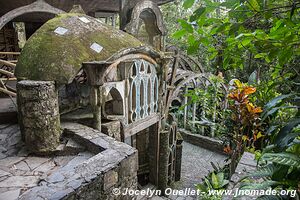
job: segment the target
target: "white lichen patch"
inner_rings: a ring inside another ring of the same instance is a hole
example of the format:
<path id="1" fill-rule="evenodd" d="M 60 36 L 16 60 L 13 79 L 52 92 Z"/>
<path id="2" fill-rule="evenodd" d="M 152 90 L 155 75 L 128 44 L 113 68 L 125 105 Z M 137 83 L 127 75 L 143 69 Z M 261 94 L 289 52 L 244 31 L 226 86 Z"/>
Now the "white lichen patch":
<path id="1" fill-rule="evenodd" d="M 90 47 L 91 49 L 98 53 L 100 53 L 102 51 L 103 47 L 100 45 L 96 43 L 93 43 Z"/>
<path id="2" fill-rule="evenodd" d="M 59 35 L 64 35 L 67 31 L 68 33 L 68 29 L 61 27 L 57 27 L 54 31 L 55 33 Z"/>

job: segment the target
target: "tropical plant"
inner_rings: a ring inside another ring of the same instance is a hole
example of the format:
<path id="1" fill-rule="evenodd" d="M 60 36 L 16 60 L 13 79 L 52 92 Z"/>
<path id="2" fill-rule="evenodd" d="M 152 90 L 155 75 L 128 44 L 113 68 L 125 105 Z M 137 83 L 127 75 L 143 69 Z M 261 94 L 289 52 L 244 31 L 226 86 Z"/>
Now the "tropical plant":
<path id="1" fill-rule="evenodd" d="M 260 130 L 260 121 L 259 114 L 263 110 L 259 107 L 255 106 L 250 100 L 249 95 L 256 92 L 256 88 L 242 84 L 239 80 L 235 79 L 230 82 L 230 90 L 228 98 L 231 99 L 229 108 L 231 109 L 232 113 L 231 119 L 234 121 L 235 125 L 229 138 L 231 143 L 232 152 L 231 157 L 231 164 L 230 169 L 232 174 L 234 172 L 236 165 L 245 147 L 255 147 L 255 142 L 263 136 Z"/>
<path id="2" fill-rule="evenodd" d="M 194 11 L 188 18 L 182 18 L 177 21 L 181 28 L 173 34 L 174 39 L 188 43 L 187 52 L 191 54 L 203 54 L 210 61 L 206 67 L 213 72 L 221 71 L 230 79 L 236 76 L 245 83 L 251 74 L 255 73 L 257 81 L 261 80 L 268 82 L 272 80 L 283 83 L 281 85 L 277 85 L 276 90 L 282 90 L 288 88 L 297 89 L 294 87 L 299 79 L 300 70 L 298 66 L 300 53 L 299 48 L 299 39 L 300 17 L 299 12 L 300 2 L 296 0 L 267 0 L 262 1 L 254 0 L 229 0 L 225 1 L 209 0 L 198 1 L 196 0 L 185 0 L 183 8 Z"/>
<path id="3" fill-rule="evenodd" d="M 243 184 L 242 189 L 266 189 L 271 188 L 279 190 L 291 190 L 295 191 L 300 189 L 300 116 L 299 106 L 292 106 L 291 102 L 295 104 L 299 101 L 299 97 L 293 93 L 289 95 L 282 95 L 275 98 L 265 105 L 262 115 L 262 120 L 272 119 L 273 124 L 271 124 L 267 132 L 270 136 L 270 145 L 264 149 L 258 159 L 259 166 L 259 170 L 248 174 L 245 178 L 262 178 L 264 181 L 260 183 L 256 183 L 250 182 Z M 276 121 L 282 114 L 283 110 L 287 108 L 287 103 L 290 108 L 295 110 L 294 114 L 289 113 L 289 119 L 284 121 Z M 275 199 L 289 198 L 288 196 L 282 197 L 277 196 L 272 198 Z M 299 193 L 294 195 L 298 195 L 299 200 Z M 297 196 L 293 198 L 297 199 Z"/>
<path id="4" fill-rule="evenodd" d="M 221 200 L 222 198 L 221 192 L 219 193 L 217 192 L 213 194 L 212 195 L 211 191 L 219 191 L 224 190 L 229 183 L 228 178 L 229 178 L 227 170 L 227 167 L 221 168 L 219 165 L 218 167 L 213 163 L 211 162 L 212 165 L 214 169 L 214 171 L 210 172 L 207 176 L 202 179 L 203 182 L 199 184 L 196 184 L 196 189 L 200 191 L 201 191 L 200 199 L 207 200 Z"/>

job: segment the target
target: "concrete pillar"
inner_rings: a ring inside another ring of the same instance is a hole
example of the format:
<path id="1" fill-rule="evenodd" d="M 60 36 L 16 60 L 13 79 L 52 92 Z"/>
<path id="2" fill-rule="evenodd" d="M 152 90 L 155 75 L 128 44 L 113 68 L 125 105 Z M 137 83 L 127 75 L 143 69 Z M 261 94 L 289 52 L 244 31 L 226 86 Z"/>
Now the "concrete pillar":
<path id="1" fill-rule="evenodd" d="M 162 192 L 163 195 L 165 195 L 164 192 L 167 187 L 168 181 L 168 162 L 169 156 L 168 158 L 169 152 L 169 131 L 161 131 L 160 136 L 160 143 L 159 160 L 160 158 L 159 164 L 159 168 L 158 183 L 158 187 Z"/>
<path id="2" fill-rule="evenodd" d="M 25 81 L 21 81 L 17 83 L 17 102 L 18 106 L 19 120 L 22 136 L 29 150 L 30 150 L 36 153 L 45 153 L 50 152 L 56 149 L 59 144 L 59 140 L 61 135 L 60 124 L 60 119 L 58 101 L 58 93 L 55 86 L 55 83 L 51 81 L 31 81 L 27 80 Z"/>
<path id="3" fill-rule="evenodd" d="M 178 131 L 176 135 L 176 139 L 177 137 L 176 144 L 176 151 L 175 168 L 175 181 L 180 181 L 181 175 L 181 171 L 182 155 L 182 150 L 183 146 L 182 145 L 183 139 L 180 133 Z"/>

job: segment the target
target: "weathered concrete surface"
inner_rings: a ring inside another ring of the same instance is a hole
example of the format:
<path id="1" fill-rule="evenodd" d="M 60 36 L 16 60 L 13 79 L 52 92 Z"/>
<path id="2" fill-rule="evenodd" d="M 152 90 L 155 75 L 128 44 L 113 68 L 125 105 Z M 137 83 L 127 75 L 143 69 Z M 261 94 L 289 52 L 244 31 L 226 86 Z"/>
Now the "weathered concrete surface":
<path id="1" fill-rule="evenodd" d="M 108 122 L 103 122 L 101 125 L 101 131 L 107 135 L 112 137 L 119 141 L 121 141 L 121 134 L 120 136 L 121 129 L 121 125 L 119 121 L 110 121 Z"/>
<path id="2" fill-rule="evenodd" d="M 96 61 L 105 61 L 115 54 L 124 49 L 132 48 L 142 46 L 142 43 L 131 35 L 119 30 L 113 28 L 103 23 L 97 19 L 83 14 L 67 13 L 65 14 L 61 14 L 54 18 L 48 21 L 31 36 L 24 47 L 20 56 L 19 56 L 17 65 L 15 69 L 15 76 L 20 79 L 24 79 L 50 81 L 54 81 L 60 85 L 71 83 L 81 68 L 83 62 Z"/>
<path id="3" fill-rule="evenodd" d="M 19 119 L 21 130 L 22 135 L 28 148 L 34 152 L 39 153 L 44 153 L 51 152 L 55 150 L 59 144 L 61 134 L 60 125 L 60 119 L 58 101 L 58 93 L 56 89 L 55 83 L 50 81 L 31 81 L 27 80 L 25 81 L 21 81 L 17 83 L 17 91 L 18 89 L 17 98 Z"/>
<path id="4" fill-rule="evenodd" d="M 94 155 L 88 152 L 84 152 L 66 156 L 59 156 L 41 157 L 33 155 L 25 146 L 21 139 L 21 133 L 18 125 L 11 125 L 8 124 L 0 126 L 0 177 L 0 200 L 11 200 L 16 199 L 26 191 L 41 185 L 50 185 L 54 183 L 61 183 L 66 180 L 69 172 L 72 168 L 89 159 Z M 67 173 L 62 173 L 63 169 L 67 169 Z"/>
<path id="5" fill-rule="evenodd" d="M 218 153 L 224 154 L 226 153 L 222 150 L 224 149 L 223 142 L 220 140 L 219 140 L 198 134 L 194 134 L 184 129 L 179 129 L 180 132 L 184 140 L 190 143 L 201 147 L 209 150 L 214 151 Z"/>
<path id="6" fill-rule="evenodd" d="M 76 123 L 67 123 L 62 125 L 67 132 L 64 137 L 66 141 L 58 147 L 56 156 L 40 157 L 33 155 L 26 148 L 22 142 L 20 131 L 17 125 L 0 125 L 0 146 L 2 158 L 0 161 L 0 200 L 21 199 L 21 200 L 38 199 L 104 199 L 121 199 L 119 200 L 133 199 L 129 196 L 113 196 L 112 193 L 113 188 L 118 188 L 122 191 L 125 188 L 137 189 L 137 172 L 138 166 L 137 151 L 133 148 L 93 129 Z M 82 152 L 74 154 L 74 149 Z M 68 150 L 72 155 L 66 155 Z M 87 150 L 92 150 L 96 155 Z M 64 156 L 57 156 L 60 154 L 64 154 Z"/>

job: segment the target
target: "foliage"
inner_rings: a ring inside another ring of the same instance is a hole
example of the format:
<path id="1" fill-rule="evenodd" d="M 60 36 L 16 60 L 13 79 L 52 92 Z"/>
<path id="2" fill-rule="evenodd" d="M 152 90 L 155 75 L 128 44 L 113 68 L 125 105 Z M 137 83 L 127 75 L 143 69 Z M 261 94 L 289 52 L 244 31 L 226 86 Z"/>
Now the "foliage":
<path id="1" fill-rule="evenodd" d="M 296 103 L 299 98 L 294 94 L 287 95 L 282 95 L 275 98 L 265 105 L 262 115 L 262 119 L 265 121 L 270 117 L 274 123 L 267 132 L 270 134 L 270 145 L 264 149 L 258 159 L 260 168 L 259 170 L 249 174 L 245 177 L 263 178 L 268 184 L 255 183 L 251 182 L 243 185 L 243 188 L 254 189 L 260 188 L 267 189 L 270 187 L 280 190 L 284 189 L 287 190 L 299 190 L 300 182 L 300 132 L 300 114 L 299 107 L 294 106 L 293 108 L 297 111 L 293 115 L 289 115 L 289 119 L 284 121 L 277 121 L 276 119 L 280 114 L 280 110 L 286 108 L 285 102 L 289 100 L 290 107 L 292 102 Z M 291 99 L 295 101 L 290 101 Z"/>
<path id="2" fill-rule="evenodd" d="M 202 195 L 201 194 L 201 199 L 208 200 L 221 200 L 223 196 L 219 195 L 219 197 L 217 194 L 211 195 L 210 196 L 209 191 L 215 190 L 216 191 L 220 190 L 224 190 L 229 183 L 228 178 L 229 178 L 228 174 L 227 169 L 226 167 L 223 168 L 215 166 L 215 164 L 211 162 L 212 165 L 214 169 L 214 171 L 210 172 L 206 177 L 201 180 L 204 181 L 200 184 L 197 184 L 196 187 L 197 190 L 201 191 Z"/>
<path id="3" fill-rule="evenodd" d="M 259 107 L 255 106 L 250 100 L 249 95 L 256 92 L 256 88 L 242 84 L 239 80 L 235 79 L 230 82 L 231 88 L 228 97 L 230 100 L 231 98 L 230 107 L 232 114 L 231 118 L 235 125 L 229 138 L 231 142 L 231 146 L 233 150 L 231 152 L 231 164 L 230 169 L 232 174 L 234 172 L 236 165 L 245 147 L 255 147 L 255 142 L 264 136 L 260 130 L 260 121 L 259 114 L 263 110 Z M 225 147 L 224 151 L 230 152 L 229 147 Z"/>
<path id="4" fill-rule="evenodd" d="M 229 0 L 225 1 L 215 0 L 185 0 L 181 6 L 185 13 L 178 21 L 177 26 L 181 27 L 173 34 L 173 38 L 183 45 L 189 54 L 198 56 L 205 65 L 205 69 L 216 74 L 222 71 L 226 81 L 236 77 L 243 82 L 248 82 L 249 84 L 242 84 L 237 80 L 233 82 L 233 86 L 228 96 L 231 100 L 229 110 L 230 115 L 224 115 L 226 130 L 229 134 L 231 145 L 226 147 L 225 150 L 232 153 L 231 159 L 233 164 L 238 161 L 244 146 L 248 146 L 250 151 L 255 152 L 256 157 L 259 161 L 260 170 L 255 172 L 252 176 L 261 177 L 266 181 L 260 184 L 251 183 L 246 186 L 254 188 L 299 189 L 300 181 L 299 163 L 300 147 L 300 111 L 299 107 L 300 103 L 298 95 L 300 91 L 300 57 L 299 44 L 300 17 L 299 12 L 300 2 L 296 0 L 270 0 L 266 1 L 250 0 Z M 209 102 L 210 97 L 203 91 L 191 93 L 202 102 Z M 230 170 L 234 171 L 234 165 L 231 165 Z"/>
<path id="5" fill-rule="evenodd" d="M 252 73 L 256 73 L 258 82 L 262 79 L 266 82 L 277 79 L 283 82 L 287 78 L 289 85 L 294 84 L 299 78 L 300 71 L 298 67 L 300 54 L 299 47 L 299 32 L 300 24 L 299 9 L 300 1 L 284 0 L 279 1 L 273 0 L 264 1 L 252 0 L 232 0 L 224 1 L 206 0 L 200 1 L 190 0 L 186 0 L 184 4 L 187 10 L 193 10 L 193 13 L 187 18 L 183 18 L 177 21 L 181 28 L 173 34 L 174 38 L 180 41 L 185 41 L 188 45 L 187 49 L 188 53 L 194 54 L 206 52 L 205 56 L 211 61 L 209 63 L 211 71 L 221 71 L 229 76 L 237 76 L 245 82 Z M 239 69 L 244 69 L 241 74 Z M 278 85 L 276 89 L 281 89 Z"/>

